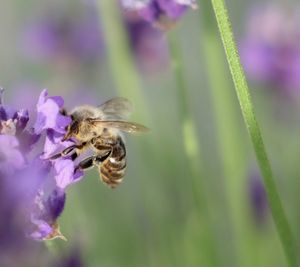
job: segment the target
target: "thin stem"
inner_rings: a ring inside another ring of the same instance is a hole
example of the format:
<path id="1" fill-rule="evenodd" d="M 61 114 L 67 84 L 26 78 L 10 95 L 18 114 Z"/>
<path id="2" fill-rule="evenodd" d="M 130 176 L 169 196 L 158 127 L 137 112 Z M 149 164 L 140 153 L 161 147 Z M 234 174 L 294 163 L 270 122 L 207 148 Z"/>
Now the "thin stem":
<path id="1" fill-rule="evenodd" d="M 133 56 L 130 49 L 128 38 L 126 33 L 118 0 L 98 0 L 96 1 L 100 16 L 106 43 L 108 58 L 112 72 L 115 85 L 119 94 L 130 99 L 134 104 L 139 113 L 138 117 L 144 120 L 147 119 L 146 105 L 144 97 L 141 90 L 140 80 L 134 63 Z"/>
<path id="2" fill-rule="evenodd" d="M 225 179 L 224 187 L 228 204 L 228 211 L 231 228 L 233 235 L 235 254 L 239 265 L 244 266 L 253 266 L 253 247 L 251 247 L 253 236 L 247 214 L 247 197 L 245 193 L 247 182 L 245 155 L 245 146 L 242 139 L 237 111 L 236 99 L 234 93 L 231 89 L 229 72 L 223 60 L 224 56 L 223 48 L 219 41 L 218 31 L 214 19 L 214 15 L 209 2 L 205 2 L 201 6 L 202 11 L 201 16 L 203 24 L 203 34 L 201 40 L 201 44 L 203 47 L 203 53 L 206 63 L 206 71 L 208 75 L 213 104 L 217 130 L 216 132 L 218 141 Z"/>
<path id="3" fill-rule="evenodd" d="M 124 19 L 121 13 L 120 2 L 119 0 L 96 0 L 96 3 L 99 15 L 101 19 L 101 26 L 106 44 L 106 50 L 111 72 L 113 77 L 113 81 L 116 87 L 118 94 L 127 98 L 133 102 L 135 109 L 134 116 L 137 121 L 150 127 L 150 117 L 149 110 L 147 106 L 147 102 L 144 96 L 142 89 L 139 75 L 137 71 L 124 24 Z M 148 139 L 138 146 L 139 156 L 140 154 L 143 158 L 146 165 L 149 161 L 151 157 L 152 164 L 156 160 L 154 156 L 154 147 L 149 139 Z M 148 253 L 152 248 L 151 244 L 152 236 L 147 231 L 143 236 L 139 236 L 140 246 L 144 246 L 148 248 L 144 253 Z M 143 215 L 146 221 L 152 218 L 153 214 L 151 214 L 147 199 L 148 194 L 143 196 L 139 201 L 141 205 L 147 206 L 146 211 Z M 139 190 L 138 193 L 142 193 L 146 190 Z M 146 178 L 151 174 L 145 174 Z M 148 192 L 149 196 L 152 192 Z"/>
<path id="4" fill-rule="evenodd" d="M 206 230 L 202 229 L 203 239 L 200 241 L 204 243 L 203 248 L 207 248 L 207 253 L 205 253 L 206 259 L 204 259 L 206 266 L 218 266 L 217 262 L 215 242 L 213 235 L 211 219 L 208 207 L 208 194 L 205 189 L 204 183 L 201 179 L 203 178 L 202 171 L 200 145 L 198 141 L 195 124 L 189 109 L 188 102 L 188 92 L 182 61 L 181 52 L 179 47 L 175 30 L 168 33 L 168 40 L 172 66 L 174 75 L 176 81 L 176 85 L 179 109 L 179 114 L 182 127 L 182 134 L 185 156 L 188 168 L 190 171 L 192 179 L 192 189 L 197 206 L 197 211 L 200 215 L 201 221 L 206 223 L 202 225 Z"/>
<path id="5" fill-rule="evenodd" d="M 255 116 L 253 106 L 245 76 L 240 60 L 234 38 L 228 14 L 224 0 L 211 0 L 214 11 L 221 36 L 227 59 L 233 80 L 246 126 L 250 135 L 253 145 L 258 163 L 260 167 L 267 193 L 269 203 L 274 221 L 288 261 L 290 266 L 297 266 L 296 246 L 293 237 L 290 227 L 285 214 L 273 176 L 269 160 L 268 159 L 263 141 L 260 129 Z"/>

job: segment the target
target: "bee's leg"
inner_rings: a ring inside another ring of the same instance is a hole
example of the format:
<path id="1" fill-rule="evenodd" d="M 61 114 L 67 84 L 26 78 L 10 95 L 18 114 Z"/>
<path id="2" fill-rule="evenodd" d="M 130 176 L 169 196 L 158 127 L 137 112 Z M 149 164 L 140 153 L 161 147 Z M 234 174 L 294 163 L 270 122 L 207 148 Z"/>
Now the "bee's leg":
<path id="1" fill-rule="evenodd" d="M 111 151 L 107 151 L 105 154 L 101 155 L 91 156 L 81 161 L 76 167 L 74 172 L 75 172 L 80 169 L 81 170 L 86 170 L 93 167 L 93 166 L 98 165 L 101 163 L 109 156 L 110 152 Z"/>
<path id="2" fill-rule="evenodd" d="M 51 160 L 58 159 L 56 158 L 67 156 L 72 152 L 75 152 L 71 155 L 73 156 L 73 154 L 77 154 L 76 151 L 77 145 L 74 145 L 70 146 L 66 148 L 61 152 L 54 155 L 49 158 Z M 77 157 L 76 155 L 75 159 Z"/>
<path id="3" fill-rule="evenodd" d="M 94 156 L 90 156 L 92 157 L 89 157 L 81 161 L 76 167 L 74 172 L 75 172 L 80 169 L 81 170 L 86 170 L 94 166 Z"/>
<path id="4" fill-rule="evenodd" d="M 57 159 L 57 158 L 61 157 L 65 157 L 69 155 L 70 155 L 72 160 L 75 160 L 79 155 L 83 149 L 86 145 L 86 143 L 82 143 L 84 144 L 76 145 L 72 145 L 66 148 L 61 152 L 54 155 L 49 158 L 51 160 Z"/>
<path id="5" fill-rule="evenodd" d="M 100 155 L 94 156 L 94 164 L 97 165 L 98 165 L 108 158 L 111 153 L 111 150 L 107 150 L 105 153 Z"/>

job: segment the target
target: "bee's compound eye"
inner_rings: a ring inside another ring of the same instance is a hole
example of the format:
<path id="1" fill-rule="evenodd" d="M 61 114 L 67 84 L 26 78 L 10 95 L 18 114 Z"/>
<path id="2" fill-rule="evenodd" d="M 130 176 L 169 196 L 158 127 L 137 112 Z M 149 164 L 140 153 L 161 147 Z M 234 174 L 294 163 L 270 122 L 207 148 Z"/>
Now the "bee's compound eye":
<path id="1" fill-rule="evenodd" d="M 79 126 L 78 122 L 75 121 L 73 122 L 68 126 L 69 128 L 69 132 L 76 134 L 79 132 Z"/>
<path id="2" fill-rule="evenodd" d="M 60 111 L 60 112 L 63 116 L 67 116 L 68 115 L 66 109 L 65 108 L 61 108 Z"/>

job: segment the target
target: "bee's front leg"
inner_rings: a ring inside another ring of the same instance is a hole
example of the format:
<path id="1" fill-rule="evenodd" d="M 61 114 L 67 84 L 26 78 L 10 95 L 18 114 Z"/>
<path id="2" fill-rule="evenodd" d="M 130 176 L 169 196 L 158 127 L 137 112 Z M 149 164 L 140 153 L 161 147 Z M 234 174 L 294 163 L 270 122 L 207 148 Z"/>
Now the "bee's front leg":
<path id="1" fill-rule="evenodd" d="M 71 156 L 71 159 L 74 160 L 75 160 L 86 146 L 86 143 L 83 143 L 79 145 L 72 145 L 66 148 L 61 152 L 54 155 L 49 158 L 50 160 L 54 160 L 60 157 L 64 157 Z"/>

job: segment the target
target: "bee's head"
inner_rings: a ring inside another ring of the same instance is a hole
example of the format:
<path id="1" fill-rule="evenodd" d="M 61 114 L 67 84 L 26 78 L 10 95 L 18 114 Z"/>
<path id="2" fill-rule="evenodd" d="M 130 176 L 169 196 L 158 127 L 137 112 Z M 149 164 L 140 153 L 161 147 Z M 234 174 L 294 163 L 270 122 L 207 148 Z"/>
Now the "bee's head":
<path id="1" fill-rule="evenodd" d="M 67 127 L 66 133 L 63 138 L 62 141 L 65 141 L 71 138 L 76 136 L 78 134 L 79 130 L 79 122 L 73 120 Z"/>

